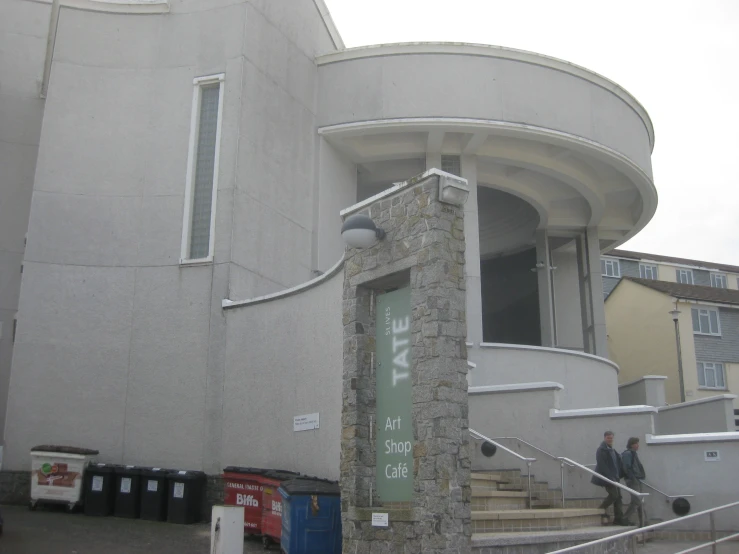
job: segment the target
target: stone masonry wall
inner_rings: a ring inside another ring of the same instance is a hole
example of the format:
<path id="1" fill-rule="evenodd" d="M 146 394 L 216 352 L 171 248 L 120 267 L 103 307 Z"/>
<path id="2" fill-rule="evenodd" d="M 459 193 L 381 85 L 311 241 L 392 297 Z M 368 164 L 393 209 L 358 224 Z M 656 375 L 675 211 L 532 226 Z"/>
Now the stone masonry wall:
<path id="1" fill-rule="evenodd" d="M 342 502 L 343 551 L 357 554 L 394 552 L 419 553 L 470 553 L 470 474 L 467 385 L 463 207 L 438 202 L 439 176 L 433 175 L 409 181 L 391 196 L 383 198 L 359 212 L 370 216 L 387 234 L 385 239 L 365 250 L 349 249 L 346 254 L 343 306 L 344 342 L 341 478 Z M 413 464 L 413 502 L 379 505 L 375 482 L 376 447 L 374 443 L 376 420 L 376 386 L 374 374 L 375 329 L 374 310 L 375 294 L 411 284 Z M 372 512 L 389 513 L 389 528 L 371 527 Z"/>

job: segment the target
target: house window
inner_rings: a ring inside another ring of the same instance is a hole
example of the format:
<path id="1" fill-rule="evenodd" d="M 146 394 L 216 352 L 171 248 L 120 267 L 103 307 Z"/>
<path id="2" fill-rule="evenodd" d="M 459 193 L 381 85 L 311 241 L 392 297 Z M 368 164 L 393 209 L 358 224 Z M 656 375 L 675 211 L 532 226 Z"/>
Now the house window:
<path id="1" fill-rule="evenodd" d="M 702 308 L 692 308 L 692 318 L 694 333 L 698 334 L 713 335 L 721 336 L 718 310 Z"/>
<path id="2" fill-rule="evenodd" d="M 193 102 L 186 183 L 185 207 L 182 244 L 181 263 L 211 261 L 213 256 L 214 232 L 220 136 L 222 115 L 224 74 L 194 79 Z"/>
<path id="3" fill-rule="evenodd" d="M 640 277 L 644 279 L 657 280 L 657 266 L 655 265 L 643 264 L 639 264 Z"/>
<path id="4" fill-rule="evenodd" d="M 460 156 L 454 155 L 441 155 L 441 167 L 442 171 L 461 177 L 461 160 Z"/>
<path id="5" fill-rule="evenodd" d="M 726 275 L 722 274 L 718 274 L 712 273 L 710 277 L 711 286 L 715 288 L 723 288 L 723 289 L 727 288 L 727 284 Z"/>
<path id="6" fill-rule="evenodd" d="M 711 362 L 697 362 L 698 376 L 699 387 L 715 389 L 726 389 L 724 369 L 724 364 Z"/>
<path id="7" fill-rule="evenodd" d="M 694 283 L 692 270 L 686 269 L 677 269 L 676 272 L 677 282 L 679 283 L 692 285 Z"/>
<path id="8" fill-rule="evenodd" d="M 615 259 L 601 259 L 601 265 L 602 275 L 609 277 L 614 277 L 618 278 L 621 276 L 620 271 L 620 267 L 619 260 Z"/>

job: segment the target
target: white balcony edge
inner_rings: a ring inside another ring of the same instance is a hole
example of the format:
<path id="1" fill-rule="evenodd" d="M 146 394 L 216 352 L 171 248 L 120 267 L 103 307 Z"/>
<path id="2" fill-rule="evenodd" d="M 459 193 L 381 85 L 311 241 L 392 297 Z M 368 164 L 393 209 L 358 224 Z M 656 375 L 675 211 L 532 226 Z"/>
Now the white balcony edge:
<path id="1" fill-rule="evenodd" d="M 308 290 L 331 278 L 342 269 L 344 262 L 344 256 L 331 268 L 323 274 L 313 279 L 296 286 L 274 293 L 249 299 L 236 301 L 228 299 L 222 299 L 222 309 L 226 310 L 235 308 L 248 306 L 280 299 L 288 297 Z"/>
<path id="2" fill-rule="evenodd" d="M 621 370 L 618 365 L 610 360 L 591 354 L 570 350 L 557 348 L 536 346 L 499 343 L 491 343 L 481 342 L 479 346 L 482 348 L 493 348 L 517 350 L 522 350 L 538 352 L 545 352 L 582 357 L 603 363 L 609 365 L 615 369 L 617 373 Z"/>
<path id="3" fill-rule="evenodd" d="M 665 380 L 669 377 L 664 376 L 652 375 L 646 375 L 642 377 L 622 384 L 618 384 L 619 388 L 629 386 L 640 382 L 646 380 Z"/>
<path id="4" fill-rule="evenodd" d="M 616 95 L 636 113 L 642 120 L 648 134 L 651 149 L 653 150 L 655 141 L 654 126 L 646 109 L 631 93 L 613 81 L 584 67 L 556 58 L 532 52 L 491 45 L 464 43 L 423 42 L 373 45 L 347 49 L 334 53 L 319 56 L 316 60 L 318 66 L 367 58 L 406 55 L 461 55 L 497 58 L 535 65 L 562 72 L 587 81 Z"/>
<path id="5" fill-rule="evenodd" d="M 671 410 L 712 402 L 728 400 L 734 400 L 738 398 L 738 396 L 733 394 L 721 394 L 715 396 L 704 398 L 666 406 L 658 407 L 659 412 Z"/>
<path id="6" fill-rule="evenodd" d="M 700 433 L 690 434 L 668 435 L 659 435 L 645 434 L 646 444 L 655 445 L 698 443 L 729 442 L 739 441 L 739 432 L 720 432 L 718 433 Z"/>
<path id="7" fill-rule="evenodd" d="M 160 14 L 170 12 L 169 0 L 61 0 L 62 7 L 87 11 L 110 13 L 135 14 Z M 52 4 L 52 0 L 29 0 L 33 2 L 44 4 Z"/>
<path id="8" fill-rule="evenodd" d="M 556 382 L 546 381 L 548 382 L 535 382 L 515 384 L 480 386 L 468 387 L 468 395 L 489 394 L 515 392 L 545 391 L 550 390 L 564 390 L 564 386 Z"/>
<path id="9" fill-rule="evenodd" d="M 556 419 L 574 418 L 600 416 L 611 416 L 641 414 L 657 413 L 657 408 L 652 406 L 642 405 L 634 406 L 620 406 L 597 408 L 576 409 L 566 410 L 550 409 L 550 419 Z"/>

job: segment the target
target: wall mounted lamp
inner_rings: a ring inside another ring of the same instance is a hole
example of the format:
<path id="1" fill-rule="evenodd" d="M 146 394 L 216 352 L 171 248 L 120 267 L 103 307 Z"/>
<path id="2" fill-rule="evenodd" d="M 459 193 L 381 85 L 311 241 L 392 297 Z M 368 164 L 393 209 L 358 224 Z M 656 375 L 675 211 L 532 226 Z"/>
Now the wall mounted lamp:
<path id="1" fill-rule="evenodd" d="M 376 226 L 374 222 L 370 217 L 360 214 L 350 215 L 344 222 L 341 231 L 342 237 L 346 245 L 352 248 L 361 249 L 367 248 L 373 246 L 378 240 L 382 240 L 385 236 L 384 230 Z"/>

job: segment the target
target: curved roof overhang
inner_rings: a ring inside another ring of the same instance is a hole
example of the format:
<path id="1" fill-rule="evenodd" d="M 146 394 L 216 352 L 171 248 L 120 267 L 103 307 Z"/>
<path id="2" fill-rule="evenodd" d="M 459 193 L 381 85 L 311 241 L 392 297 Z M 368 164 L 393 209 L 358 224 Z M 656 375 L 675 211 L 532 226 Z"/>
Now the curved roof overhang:
<path id="1" fill-rule="evenodd" d="M 547 229 L 554 235 L 573 236 L 586 227 L 597 227 L 605 248 L 612 248 L 626 241 L 644 227 L 656 212 L 657 193 L 652 179 L 634 162 L 619 152 L 586 138 L 550 129 L 503 121 L 440 117 L 364 121 L 320 127 L 318 133 L 359 167 L 379 162 L 423 157 L 432 152 L 476 156 L 478 185 L 500 190 L 524 200 L 534 208 L 539 217 L 538 228 Z"/>

